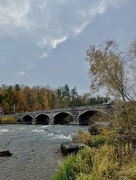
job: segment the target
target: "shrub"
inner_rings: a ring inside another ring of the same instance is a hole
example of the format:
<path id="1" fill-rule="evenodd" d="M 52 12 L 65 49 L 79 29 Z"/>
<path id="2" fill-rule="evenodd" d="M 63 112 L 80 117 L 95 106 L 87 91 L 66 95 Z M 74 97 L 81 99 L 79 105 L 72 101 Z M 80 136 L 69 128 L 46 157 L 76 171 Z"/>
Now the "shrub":
<path id="1" fill-rule="evenodd" d="M 4 124 L 15 124 L 17 122 L 17 118 L 14 116 L 3 116 L 5 117 L 1 117 L 1 123 Z"/>

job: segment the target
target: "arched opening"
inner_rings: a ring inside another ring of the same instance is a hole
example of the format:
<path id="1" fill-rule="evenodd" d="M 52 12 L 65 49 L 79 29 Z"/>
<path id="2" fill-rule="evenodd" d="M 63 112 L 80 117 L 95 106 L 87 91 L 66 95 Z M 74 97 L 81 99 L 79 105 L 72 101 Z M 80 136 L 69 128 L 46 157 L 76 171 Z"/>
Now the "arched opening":
<path id="1" fill-rule="evenodd" d="M 94 110 L 91 110 L 87 111 L 83 113 L 79 116 L 79 125 L 89 125 L 95 122 L 98 122 L 107 121 L 108 117 L 108 115 L 103 113 L 99 111 Z"/>
<path id="2" fill-rule="evenodd" d="M 50 121 L 50 119 L 47 115 L 43 114 L 41 114 L 37 116 L 36 119 L 36 124 L 41 124 L 48 125 Z"/>
<path id="3" fill-rule="evenodd" d="M 28 124 L 32 124 L 32 122 L 33 118 L 29 115 L 25 115 L 22 120 L 23 120 L 23 122 Z"/>
<path id="4" fill-rule="evenodd" d="M 62 112 L 60 113 L 55 116 L 54 117 L 54 124 L 70 124 L 70 122 L 72 122 L 74 120 L 72 115 L 68 113 Z"/>

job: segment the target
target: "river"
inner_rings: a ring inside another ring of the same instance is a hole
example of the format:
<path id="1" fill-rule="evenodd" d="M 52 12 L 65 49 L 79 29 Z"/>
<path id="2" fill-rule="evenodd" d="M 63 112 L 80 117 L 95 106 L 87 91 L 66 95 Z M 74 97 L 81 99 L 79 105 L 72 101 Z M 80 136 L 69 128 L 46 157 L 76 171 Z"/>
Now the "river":
<path id="1" fill-rule="evenodd" d="M 9 150 L 13 155 L 10 157 L 0 157 L 0 180 L 49 180 L 56 172 L 59 165 L 63 159 L 63 157 L 60 151 L 60 144 L 63 142 L 72 140 L 72 136 L 74 136 L 79 129 L 83 130 L 87 130 L 87 126 L 69 125 L 46 125 L 48 126 L 42 125 L 23 125 L 20 124 L 16 125 L 0 125 L 0 151 Z"/>

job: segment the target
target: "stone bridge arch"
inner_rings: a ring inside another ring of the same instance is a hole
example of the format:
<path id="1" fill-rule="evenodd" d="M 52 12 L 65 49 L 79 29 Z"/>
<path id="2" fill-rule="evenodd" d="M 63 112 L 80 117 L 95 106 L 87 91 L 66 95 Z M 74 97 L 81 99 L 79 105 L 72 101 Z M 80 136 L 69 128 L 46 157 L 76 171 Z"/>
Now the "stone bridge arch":
<path id="1" fill-rule="evenodd" d="M 94 122 L 95 121 L 101 121 L 99 120 L 105 117 L 109 118 L 108 117 L 108 115 L 105 111 L 94 109 L 90 109 L 92 110 L 86 110 L 84 111 L 79 113 L 77 120 L 79 121 L 79 125 L 88 125 Z"/>
<path id="2" fill-rule="evenodd" d="M 24 116 L 23 114 L 22 121 L 22 122 L 28 124 L 32 124 L 33 123 L 33 119 L 34 119 L 32 115 L 26 114 Z"/>
<path id="3" fill-rule="evenodd" d="M 36 114 L 35 120 L 35 124 L 49 125 L 51 120 L 51 117 L 45 113 L 41 113 L 37 115 Z"/>
<path id="4" fill-rule="evenodd" d="M 71 122 L 69 121 L 74 121 L 74 119 L 73 114 L 67 111 L 61 111 L 63 112 L 58 112 L 55 114 L 54 115 L 52 120 L 53 124 L 66 124 Z"/>

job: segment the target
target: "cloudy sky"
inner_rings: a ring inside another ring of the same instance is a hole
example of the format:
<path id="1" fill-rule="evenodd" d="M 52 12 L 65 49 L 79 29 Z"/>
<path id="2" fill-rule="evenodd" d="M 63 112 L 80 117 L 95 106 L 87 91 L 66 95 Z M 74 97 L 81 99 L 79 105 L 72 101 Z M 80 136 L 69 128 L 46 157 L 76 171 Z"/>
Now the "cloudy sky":
<path id="1" fill-rule="evenodd" d="M 108 39 L 115 39 L 123 48 L 127 47 L 136 35 L 136 25 L 135 21 L 136 15 L 136 0 L 0 0 L 0 83 L 8 85 L 20 84 L 32 86 L 38 85 L 47 86 L 54 88 L 68 84 L 71 88 L 76 87 L 79 93 L 89 92 L 89 83 L 88 74 L 89 64 L 85 61 L 86 51 L 90 44 L 99 44 Z"/>

